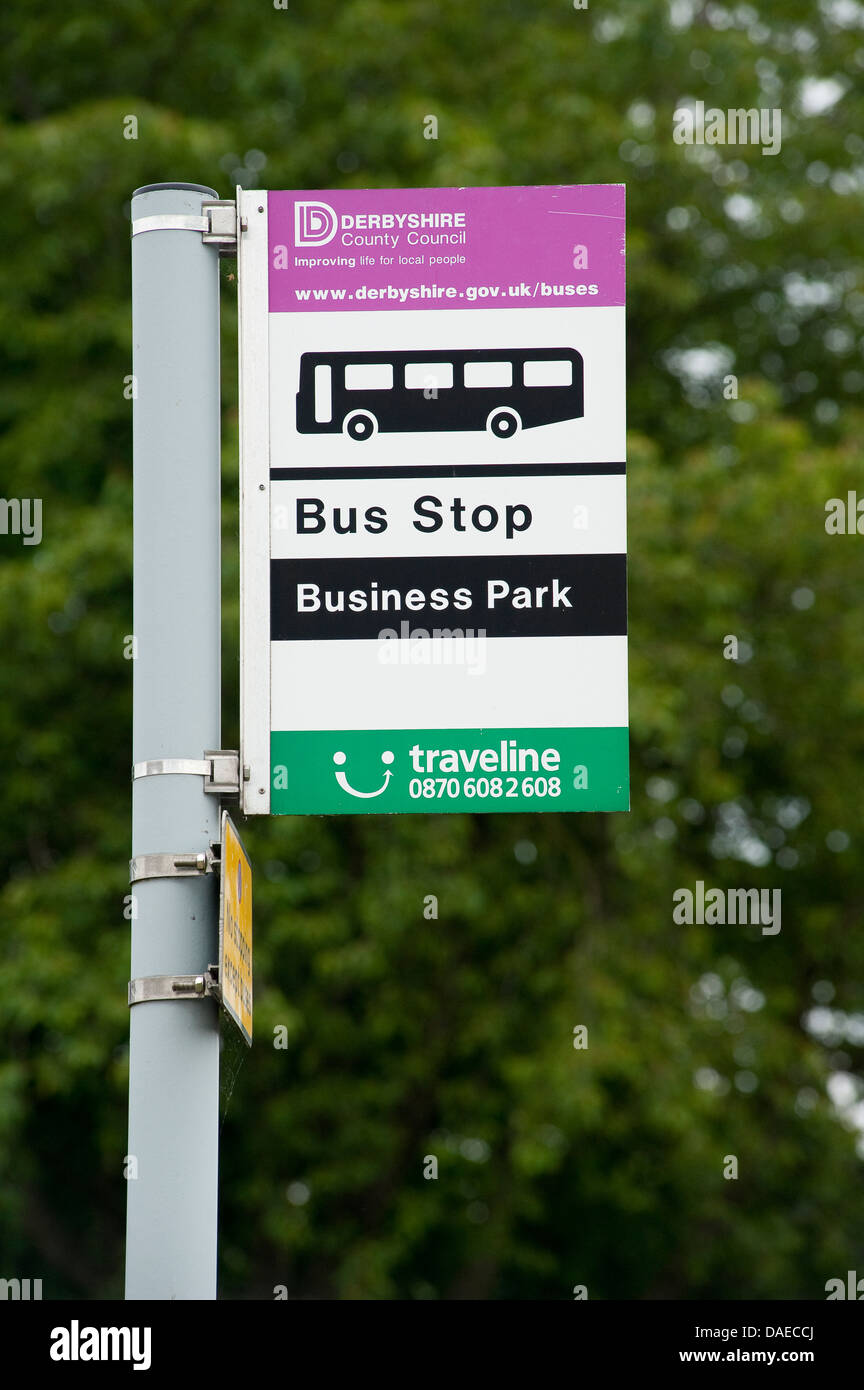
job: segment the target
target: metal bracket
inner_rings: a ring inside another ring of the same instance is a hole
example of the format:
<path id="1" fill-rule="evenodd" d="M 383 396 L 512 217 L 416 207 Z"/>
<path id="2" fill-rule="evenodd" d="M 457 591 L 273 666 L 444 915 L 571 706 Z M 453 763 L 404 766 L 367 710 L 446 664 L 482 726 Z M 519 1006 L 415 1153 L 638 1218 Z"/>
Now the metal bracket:
<path id="1" fill-rule="evenodd" d="M 200 232 L 204 243 L 218 245 L 220 256 L 236 254 L 238 231 L 246 229 L 245 219 L 241 219 L 238 227 L 237 208 L 235 200 L 211 200 L 202 203 L 202 215 L 158 214 L 133 220 L 131 232 L 133 237 L 146 232 L 169 230 L 178 230 Z"/>
<path id="2" fill-rule="evenodd" d="M 237 207 L 235 200 L 216 200 L 202 203 L 202 211 L 207 222 L 207 227 L 202 236 L 202 241 L 206 244 L 218 244 L 220 256 L 236 254 L 238 235 Z"/>
<path id="3" fill-rule="evenodd" d="M 154 775 L 199 775 L 204 777 L 204 793 L 219 796 L 239 795 L 240 779 L 239 752 L 227 750 L 205 750 L 203 760 L 171 758 L 143 761 L 133 765 L 132 780 Z"/>
<path id="4" fill-rule="evenodd" d="M 220 856 L 221 846 L 217 844 L 209 847 L 206 851 L 185 853 L 155 853 L 136 856 L 129 861 L 130 869 L 130 884 L 147 879 L 173 877 L 198 877 L 218 870 L 220 866 Z"/>
<path id="5" fill-rule="evenodd" d="M 159 975 L 139 977 L 128 982 L 128 1007 L 145 1002 L 169 1000 L 202 999 L 210 997 L 218 997 L 218 987 L 214 973 L 215 967 L 210 966 L 207 972 L 195 975 Z"/>
<path id="6" fill-rule="evenodd" d="M 205 233 L 209 230 L 209 223 L 207 218 L 202 216 L 177 214 L 159 214 L 132 220 L 132 237 L 146 232 L 166 230 L 184 230 Z"/>

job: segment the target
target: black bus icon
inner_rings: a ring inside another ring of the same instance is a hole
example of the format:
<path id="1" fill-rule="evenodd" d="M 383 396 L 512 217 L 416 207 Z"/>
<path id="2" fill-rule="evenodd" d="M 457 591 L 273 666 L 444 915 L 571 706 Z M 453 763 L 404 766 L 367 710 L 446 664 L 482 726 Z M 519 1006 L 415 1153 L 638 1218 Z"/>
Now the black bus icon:
<path id="1" fill-rule="evenodd" d="M 583 356 L 572 348 L 547 348 L 396 352 L 338 352 L 301 354 L 296 416 L 298 433 L 342 433 L 357 441 L 367 440 L 377 432 L 487 430 L 500 439 L 513 438 L 521 429 L 583 417 Z"/>

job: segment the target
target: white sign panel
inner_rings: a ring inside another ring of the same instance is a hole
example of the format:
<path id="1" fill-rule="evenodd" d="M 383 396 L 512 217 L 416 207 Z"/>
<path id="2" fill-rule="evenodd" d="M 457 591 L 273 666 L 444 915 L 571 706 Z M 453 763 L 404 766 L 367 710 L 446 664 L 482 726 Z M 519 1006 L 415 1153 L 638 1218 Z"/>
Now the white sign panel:
<path id="1" fill-rule="evenodd" d="M 240 246 L 242 758 L 251 771 L 242 796 L 247 814 L 628 809 L 623 186 L 509 188 L 238 193 L 245 225 Z"/>

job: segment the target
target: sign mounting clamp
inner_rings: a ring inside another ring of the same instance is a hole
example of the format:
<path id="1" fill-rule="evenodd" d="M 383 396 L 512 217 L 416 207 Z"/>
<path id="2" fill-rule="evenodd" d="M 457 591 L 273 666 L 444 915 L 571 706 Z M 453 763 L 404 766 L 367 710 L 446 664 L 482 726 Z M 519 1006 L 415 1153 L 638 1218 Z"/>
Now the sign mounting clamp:
<path id="1" fill-rule="evenodd" d="M 214 974 L 214 967 L 210 967 L 209 971 L 195 975 L 159 975 L 139 977 L 130 981 L 128 987 L 128 1007 L 145 1002 L 169 1000 L 202 999 L 210 997 L 218 997 L 218 988 Z"/>
<path id="2" fill-rule="evenodd" d="M 197 877 L 218 871 L 220 862 L 220 845 L 210 846 L 206 851 L 152 853 L 136 856 L 130 860 L 130 884 L 147 879 L 175 877 Z"/>
<path id="3" fill-rule="evenodd" d="M 239 795 L 240 781 L 239 752 L 235 750 L 205 750 L 203 759 L 168 758 L 142 761 L 133 765 L 132 780 L 155 775 L 195 775 L 204 776 L 204 793 L 220 796 Z"/>

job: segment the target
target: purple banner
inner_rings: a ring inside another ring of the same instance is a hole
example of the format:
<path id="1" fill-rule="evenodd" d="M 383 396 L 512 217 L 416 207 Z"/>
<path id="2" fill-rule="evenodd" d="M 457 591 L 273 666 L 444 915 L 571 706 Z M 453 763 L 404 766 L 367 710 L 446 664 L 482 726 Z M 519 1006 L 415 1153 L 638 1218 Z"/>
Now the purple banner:
<path id="1" fill-rule="evenodd" d="M 624 236 L 625 185 L 559 185 L 497 188 L 307 191 L 275 191 L 268 194 L 270 258 L 269 303 L 270 312 L 441 308 L 448 309 L 624 305 L 625 283 Z"/>

